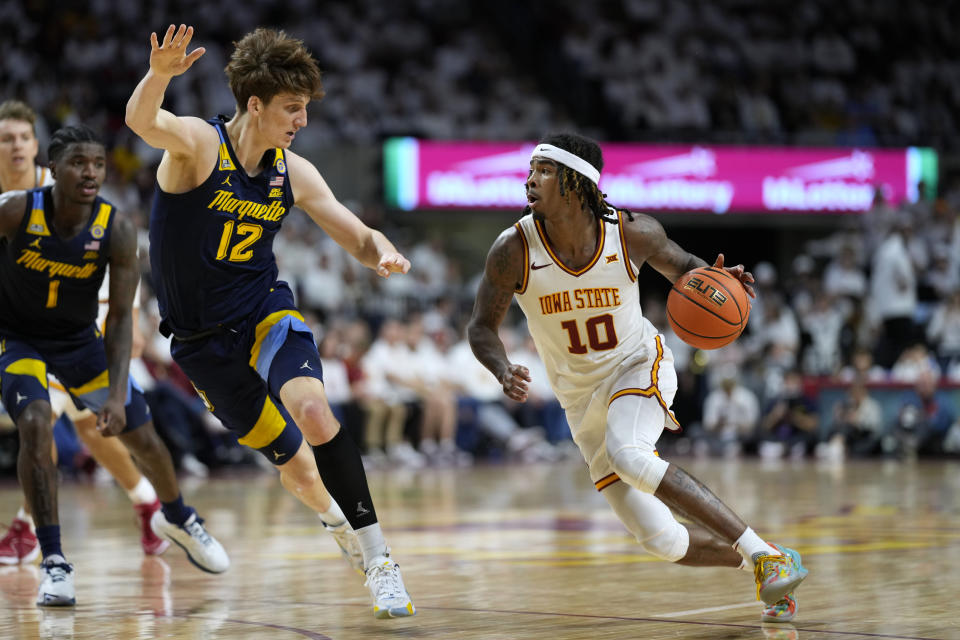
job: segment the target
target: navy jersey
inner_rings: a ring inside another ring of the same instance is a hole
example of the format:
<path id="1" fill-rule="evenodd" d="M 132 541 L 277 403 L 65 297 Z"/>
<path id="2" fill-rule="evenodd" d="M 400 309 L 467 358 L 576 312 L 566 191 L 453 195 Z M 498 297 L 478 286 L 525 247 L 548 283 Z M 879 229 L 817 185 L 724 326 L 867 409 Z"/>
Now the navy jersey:
<path id="1" fill-rule="evenodd" d="M 278 148 L 267 151 L 261 162 L 262 171 L 256 176 L 249 176 L 238 161 L 226 132 L 225 119 L 221 116 L 207 121 L 216 129 L 220 140 L 218 161 L 209 177 L 198 187 L 182 194 L 166 193 L 157 185 L 150 223 L 150 260 L 162 320 L 161 331 L 186 336 L 221 326 L 231 326 L 258 308 L 276 281 L 278 271 L 273 250 L 273 240 L 294 201 L 287 174 L 284 150 Z"/>
<path id="2" fill-rule="evenodd" d="M 25 215 L 15 235 L 0 246 L 0 334 L 25 338 L 49 338 L 75 335 L 93 326 L 97 318 L 99 300 L 98 291 L 103 280 L 109 255 L 109 247 L 115 207 L 104 199 L 96 197 L 86 228 L 70 240 L 64 240 L 58 236 L 53 224 L 52 186 L 28 190 Z"/>

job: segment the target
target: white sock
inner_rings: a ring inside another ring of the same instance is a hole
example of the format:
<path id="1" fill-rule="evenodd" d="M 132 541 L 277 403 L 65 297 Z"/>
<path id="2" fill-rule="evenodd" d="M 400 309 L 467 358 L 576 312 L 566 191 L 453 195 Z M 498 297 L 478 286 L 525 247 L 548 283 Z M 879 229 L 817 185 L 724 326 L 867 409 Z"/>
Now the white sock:
<path id="1" fill-rule="evenodd" d="M 336 502 L 335 502 L 331 496 L 331 502 L 330 506 L 326 511 L 318 513 L 318 515 L 322 522 L 327 525 L 333 527 L 338 527 L 345 523 L 346 519 L 342 511 Z"/>
<path id="2" fill-rule="evenodd" d="M 758 554 L 769 555 L 782 555 L 780 552 L 762 540 L 749 526 L 735 542 L 733 546 L 742 556 L 746 564 L 743 568 L 753 571 L 754 565 L 753 557 Z"/>
<path id="3" fill-rule="evenodd" d="M 25 511 L 22 505 L 17 512 L 16 518 L 23 521 L 27 522 L 31 531 L 35 531 L 35 523 L 31 515 Z"/>
<path id="4" fill-rule="evenodd" d="M 134 505 L 147 504 L 153 504 L 158 498 L 155 490 L 151 483 L 143 475 L 134 488 L 126 492 L 128 496 Z"/>
<path id="5" fill-rule="evenodd" d="M 363 527 L 356 531 L 363 553 L 364 563 L 365 567 L 370 567 L 375 559 L 387 555 L 387 548 L 379 522 Z"/>

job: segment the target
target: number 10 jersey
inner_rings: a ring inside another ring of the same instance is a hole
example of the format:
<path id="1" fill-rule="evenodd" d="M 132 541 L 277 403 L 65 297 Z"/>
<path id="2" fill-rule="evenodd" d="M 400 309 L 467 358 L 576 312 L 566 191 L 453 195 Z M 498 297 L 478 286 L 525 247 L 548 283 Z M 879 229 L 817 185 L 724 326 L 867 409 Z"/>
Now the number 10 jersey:
<path id="1" fill-rule="evenodd" d="M 528 328 L 547 370 L 550 383 L 562 406 L 568 408 L 584 401 L 633 354 L 641 352 L 658 331 L 642 314 L 636 277 L 638 269 L 630 260 L 622 230 L 622 214 L 617 212 L 621 224 L 612 224 L 598 220 L 598 243 L 592 259 L 582 268 L 573 269 L 564 264 L 550 246 L 543 223 L 528 215 L 515 224 L 524 244 L 524 273 L 515 294 L 528 322 Z"/>

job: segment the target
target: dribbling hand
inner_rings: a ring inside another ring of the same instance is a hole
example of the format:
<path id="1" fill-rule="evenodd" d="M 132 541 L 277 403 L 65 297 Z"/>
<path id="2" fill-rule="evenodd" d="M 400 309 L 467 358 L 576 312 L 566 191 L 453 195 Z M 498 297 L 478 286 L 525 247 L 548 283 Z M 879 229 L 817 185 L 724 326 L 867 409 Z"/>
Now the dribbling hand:
<path id="1" fill-rule="evenodd" d="M 151 42 L 150 69 L 155 75 L 170 77 L 180 75 L 189 69 L 195 61 L 205 53 L 205 48 L 201 47 L 195 49 L 188 55 L 186 51 L 194 32 L 193 27 L 181 24 L 177 30 L 174 25 L 170 25 L 163 38 L 162 44 L 158 44 L 158 40 L 156 32 L 151 33 L 150 42 Z"/>
<path id="2" fill-rule="evenodd" d="M 733 267 L 724 267 L 724 256 L 721 252 L 718 256 L 713 266 L 715 268 L 719 268 L 724 270 L 733 277 L 739 280 L 750 297 L 757 298 L 751 283 L 755 281 L 752 273 L 746 271 L 743 264 L 739 264 Z"/>
<path id="3" fill-rule="evenodd" d="M 510 364 L 500 380 L 503 388 L 503 392 L 511 399 L 518 402 L 525 402 L 528 397 L 528 383 L 532 380 L 528 368 L 522 365 Z"/>

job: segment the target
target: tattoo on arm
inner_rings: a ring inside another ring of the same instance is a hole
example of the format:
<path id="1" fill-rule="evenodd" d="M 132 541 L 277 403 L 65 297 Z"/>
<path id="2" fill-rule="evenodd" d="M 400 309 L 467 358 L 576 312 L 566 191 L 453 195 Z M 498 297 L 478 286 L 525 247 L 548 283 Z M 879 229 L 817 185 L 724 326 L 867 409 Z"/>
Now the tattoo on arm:
<path id="1" fill-rule="evenodd" d="M 500 380 L 510 363 L 498 334 L 498 330 L 510 306 L 522 267 L 521 260 L 517 255 L 516 246 L 520 241 L 515 235 L 516 231 L 511 229 L 500 235 L 488 255 L 484 274 L 477 295 L 472 317 L 468 326 L 468 340 L 477 359 Z"/>

